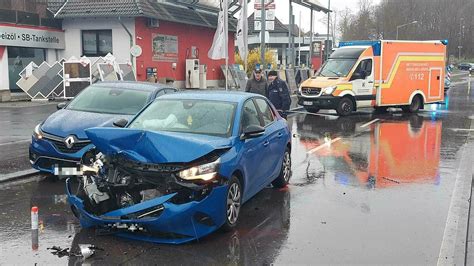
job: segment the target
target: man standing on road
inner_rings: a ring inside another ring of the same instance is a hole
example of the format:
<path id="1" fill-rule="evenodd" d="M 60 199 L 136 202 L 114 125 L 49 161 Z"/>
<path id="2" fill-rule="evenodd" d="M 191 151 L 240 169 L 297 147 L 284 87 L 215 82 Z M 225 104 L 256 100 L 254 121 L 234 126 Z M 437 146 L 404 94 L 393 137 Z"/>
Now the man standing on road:
<path id="1" fill-rule="evenodd" d="M 262 76 L 261 69 L 256 69 L 255 72 L 254 76 L 250 79 L 247 82 L 245 91 L 247 92 L 259 94 L 266 97 L 268 96 L 268 85 L 266 81 Z"/>
<path id="2" fill-rule="evenodd" d="M 291 101 L 290 93 L 286 82 L 278 78 L 276 71 L 273 70 L 269 72 L 268 77 L 270 84 L 268 88 L 268 98 L 284 118 L 288 117 L 287 116 L 286 112 L 290 109 Z"/>

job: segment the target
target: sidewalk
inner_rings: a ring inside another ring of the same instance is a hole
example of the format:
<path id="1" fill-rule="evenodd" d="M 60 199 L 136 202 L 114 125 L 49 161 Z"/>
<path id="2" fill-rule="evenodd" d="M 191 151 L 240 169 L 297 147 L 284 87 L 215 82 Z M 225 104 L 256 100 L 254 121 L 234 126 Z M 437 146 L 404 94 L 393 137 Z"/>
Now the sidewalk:
<path id="1" fill-rule="evenodd" d="M 471 186 L 471 192 L 470 205 L 469 216 L 467 236 L 466 243 L 466 256 L 465 265 L 474 265 L 474 204 L 473 200 L 474 190 L 474 182 Z M 474 142 L 474 120 L 471 120 L 471 130 L 469 142 L 472 143 Z M 474 168 L 473 166 L 473 170 L 471 172 L 471 178 L 474 181 Z M 474 161 L 473 159 L 471 165 L 474 165 Z"/>

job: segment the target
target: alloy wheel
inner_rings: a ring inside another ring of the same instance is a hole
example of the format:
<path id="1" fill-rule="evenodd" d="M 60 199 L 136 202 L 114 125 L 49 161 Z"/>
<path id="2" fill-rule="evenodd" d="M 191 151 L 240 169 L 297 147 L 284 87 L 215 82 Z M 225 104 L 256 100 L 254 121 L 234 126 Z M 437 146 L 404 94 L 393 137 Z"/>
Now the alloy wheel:
<path id="1" fill-rule="evenodd" d="M 283 160 L 283 176 L 286 183 L 288 183 L 291 175 L 291 158 L 289 152 L 285 152 Z"/>
<path id="2" fill-rule="evenodd" d="M 240 209 L 241 201 L 241 194 L 239 185 L 236 183 L 232 183 L 231 186 L 228 191 L 227 200 L 227 218 L 229 223 L 234 225 L 237 221 Z"/>

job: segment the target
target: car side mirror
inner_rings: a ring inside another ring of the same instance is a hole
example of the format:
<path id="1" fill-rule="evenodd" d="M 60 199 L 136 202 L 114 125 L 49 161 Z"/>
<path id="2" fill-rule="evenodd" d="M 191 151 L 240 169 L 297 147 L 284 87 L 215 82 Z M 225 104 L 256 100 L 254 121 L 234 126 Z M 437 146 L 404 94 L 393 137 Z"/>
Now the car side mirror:
<path id="1" fill-rule="evenodd" d="M 359 72 L 354 72 L 352 75 L 351 79 L 349 80 L 353 81 L 351 80 L 356 80 L 363 79 L 363 75 Z"/>
<path id="2" fill-rule="evenodd" d="M 57 106 L 57 110 L 64 109 L 67 105 L 69 103 L 65 102 L 60 102 L 62 103 L 58 103 Z"/>
<path id="3" fill-rule="evenodd" d="M 128 120 L 122 118 L 120 119 L 119 119 L 113 122 L 113 125 L 116 127 L 123 128 L 128 124 Z"/>
<path id="4" fill-rule="evenodd" d="M 241 139 L 243 139 L 256 138 L 261 136 L 264 135 L 265 131 L 265 128 L 261 126 L 255 125 L 250 125 L 244 129 Z"/>

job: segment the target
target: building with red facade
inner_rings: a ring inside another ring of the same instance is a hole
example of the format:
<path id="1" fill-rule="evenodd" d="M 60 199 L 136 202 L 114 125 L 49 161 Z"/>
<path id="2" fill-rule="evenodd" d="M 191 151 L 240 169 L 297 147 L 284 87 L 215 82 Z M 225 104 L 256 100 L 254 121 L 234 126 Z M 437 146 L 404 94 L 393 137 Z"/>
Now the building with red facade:
<path id="1" fill-rule="evenodd" d="M 186 59 L 199 59 L 199 64 L 207 66 L 207 87 L 215 87 L 222 85 L 224 78 L 220 65 L 225 64 L 224 60 L 212 60 L 208 58 L 207 54 L 212 44 L 213 37 L 217 26 L 217 16 L 218 10 L 210 7 L 204 9 L 196 8 L 174 1 L 130 0 L 69 0 L 60 5 L 54 4 L 54 17 L 61 20 L 66 38 L 66 47 L 60 55 L 65 58 L 87 56 L 93 59 L 111 52 L 120 61 L 132 61 L 135 67 L 137 79 L 141 81 L 147 80 L 151 70 L 156 69 L 158 79 L 170 79 L 175 80 L 175 86 L 184 88 L 186 77 Z M 234 63 L 234 33 L 236 26 L 236 19 L 229 19 L 229 62 Z M 141 54 L 135 57 L 131 57 L 130 52 L 131 46 L 140 46 Z M 62 0 L 49 0 L 57 2 Z"/>
<path id="2" fill-rule="evenodd" d="M 207 55 L 212 43 L 217 24 L 218 8 L 211 6 L 205 7 L 180 1 L 130 0 L 29 0 L 15 1 L 3 0 L 0 4 L 0 85 L 0 101 L 10 99 L 11 92 L 22 92 L 15 84 L 20 78 L 19 74 L 31 61 L 38 65 L 44 62 L 52 63 L 73 57 L 80 58 L 85 55 L 92 61 L 109 53 L 114 55 L 118 63 L 132 62 L 138 81 L 149 80 L 150 73 L 155 69 L 158 80 L 172 79 L 177 88 L 186 87 L 186 59 L 198 59 L 200 65 L 207 65 L 207 87 L 224 86 L 224 76 L 221 69 L 226 60 L 211 60 Z M 234 63 L 234 40 L 236 19 L 229 18 L 229 64 Z M 38 37 L 34 40 L 30 40 L 23 36 Z M 131 50 L 135 51 L 132 56 Z"/>

